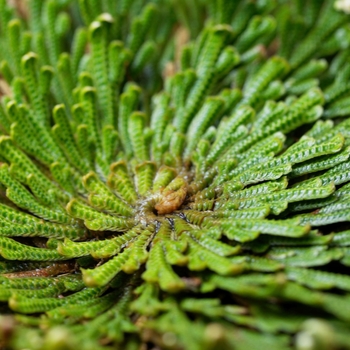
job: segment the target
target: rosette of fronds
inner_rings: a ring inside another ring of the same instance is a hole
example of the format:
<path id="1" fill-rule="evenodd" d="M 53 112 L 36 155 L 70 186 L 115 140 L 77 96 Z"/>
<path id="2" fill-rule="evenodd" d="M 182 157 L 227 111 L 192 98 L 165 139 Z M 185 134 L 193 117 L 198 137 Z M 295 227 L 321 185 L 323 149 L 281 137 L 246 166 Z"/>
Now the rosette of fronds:
<path id="1" fill-rule="evenodd" d="M 334 9 L 334 1 L 162 1 L 32 0 L 8 4 L 0 0 L 0 57 L 1 61 L 0 152 L 0 253 L 1 347 L 5 349 L 283 349 L 350 349 L 350 232 L 348 224 L 350 220 L 350 29 L 347 15 Z"/>

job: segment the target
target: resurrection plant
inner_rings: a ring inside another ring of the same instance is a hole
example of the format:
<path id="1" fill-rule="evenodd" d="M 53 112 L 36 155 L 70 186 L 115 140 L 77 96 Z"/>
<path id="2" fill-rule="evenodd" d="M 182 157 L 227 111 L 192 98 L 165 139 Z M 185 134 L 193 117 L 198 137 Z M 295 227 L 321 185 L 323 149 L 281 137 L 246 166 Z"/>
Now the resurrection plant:
<path id="1" fill-rule="evenodd" d="M 346 1 L 320 0 L 258 0 L 254 1 L 200 0 L 54 0 L 0 1 L 0 87 L 1 91 L 0 120 L 0 302 L 0 349 L 67 349 L 166 349 L 173 350 L 350 349 L 350 28 Z"/>

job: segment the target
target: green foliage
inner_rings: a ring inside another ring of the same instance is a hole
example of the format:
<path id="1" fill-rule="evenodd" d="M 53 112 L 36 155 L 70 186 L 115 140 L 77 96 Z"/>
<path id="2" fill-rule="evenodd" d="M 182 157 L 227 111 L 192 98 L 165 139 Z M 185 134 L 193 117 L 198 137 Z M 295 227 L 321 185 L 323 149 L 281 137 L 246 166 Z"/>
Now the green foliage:
<path id="1" fill-rule="evenodd" d="M 0 348 L 12 350 L 105 349 L 233 350 L 260 349 L 335 350 L 350 349 L 350 228 L 350 67 L 350 41 L 348 15 L 342 11 L 341 1 L 325 0 L 206 1 L 134 0 L 50 0 L 0 1 L 0 304 Z"/>

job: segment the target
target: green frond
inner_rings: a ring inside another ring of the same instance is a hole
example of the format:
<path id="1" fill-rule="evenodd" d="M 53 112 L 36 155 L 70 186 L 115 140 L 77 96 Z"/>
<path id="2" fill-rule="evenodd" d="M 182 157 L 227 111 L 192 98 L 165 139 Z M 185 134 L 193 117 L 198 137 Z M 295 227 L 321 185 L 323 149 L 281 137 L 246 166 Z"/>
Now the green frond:
<path id="1" fill-rule="evenodd" d="M 0 303 L 0 347 L 13 350 L 82 349 L 181 349 L 186 350 L 245 349 L 349 349 L 349 268 L 350 264 L 350 118 L 350 35 L 346 5 L 342 0 L 268 1 L 72 0 L 0 1 Z"/>

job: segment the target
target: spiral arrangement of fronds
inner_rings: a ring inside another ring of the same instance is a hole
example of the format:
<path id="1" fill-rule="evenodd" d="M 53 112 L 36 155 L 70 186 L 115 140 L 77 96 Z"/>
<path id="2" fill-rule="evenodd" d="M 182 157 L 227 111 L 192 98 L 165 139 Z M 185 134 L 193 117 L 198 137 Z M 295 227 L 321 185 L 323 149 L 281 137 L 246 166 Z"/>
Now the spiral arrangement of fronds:
<path id="1" fill-rule="evenodd" d="M 350 26 L 345 4 L 331 0 L 186 1 L 156 0 L 33 0 L 12 2 L 0 0 L 0 86 L 2 98 L 0 108 L 0 299 L 1 303 L 0 342 L 1 349 L 92 349 L 248 350 L 256 349 L 350 349 L 350 117 Z"/>

